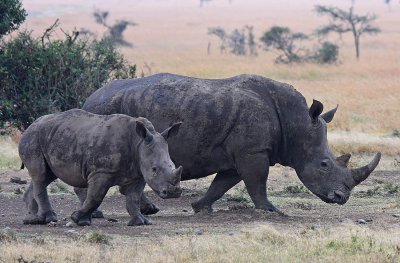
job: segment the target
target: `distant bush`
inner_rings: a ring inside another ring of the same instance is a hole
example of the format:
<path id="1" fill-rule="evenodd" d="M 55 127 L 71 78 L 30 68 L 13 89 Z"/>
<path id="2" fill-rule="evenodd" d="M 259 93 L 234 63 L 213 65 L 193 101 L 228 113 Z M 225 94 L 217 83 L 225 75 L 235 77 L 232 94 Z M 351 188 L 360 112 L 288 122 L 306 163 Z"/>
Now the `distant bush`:
<path id="1" fill-rule="evenodd" d="M 335 63 L 338 59 L 339 51 L 339 47 L 336 45 L 330 42 L 323 42 L 321 46 L 317 51 L 315 55 L 315 59 L 317 63 L 324 64 L 330 64 Z"/>
<path id="2" fill-rule="evenodd" d="M 58 26 L 57 22 L 45 32 L 42 37 L 34 37 L 30 31 L 22 31 L 15 37 L 9 40 L 0 42 L 0 128 L 10 124 L 20 129 L 26 129 L 34 120 L 43 115 L 82 106 L 85 100 L 90 94 L 110 80 L 118 78 L 133 78 L 136 74 L 136 65 L 129 65 L 113 44 L 112 40 L 106 37 L 99 39 L 87 37 L 83 38 L 79 37 L 79 32 L 74 32 L 70 35 L 66 33 L 64 39 L 52 39 L 51 32 Z"/>

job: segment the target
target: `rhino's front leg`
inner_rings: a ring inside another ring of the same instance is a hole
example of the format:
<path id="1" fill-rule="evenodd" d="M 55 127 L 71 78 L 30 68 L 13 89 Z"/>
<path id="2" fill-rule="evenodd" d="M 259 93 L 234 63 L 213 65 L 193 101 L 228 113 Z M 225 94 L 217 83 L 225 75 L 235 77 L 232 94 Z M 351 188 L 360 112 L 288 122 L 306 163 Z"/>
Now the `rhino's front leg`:
<path id="1" fill-rule="evenodd" d="M 203 210 L 210 212 L 212 211 L 212 206 L 214 202 L 220 198 L 230 189 L 234 186 L 241 181 L 241 177 L 238 174 L 236 170 L 228 170 L 226 171 L 218 172 L 204 197 L 197 201 L 192 203 L 192 207 L 195 213 L 199 212 Z"/>
<path id="2" fill-rule="evenodd" d="M 148 199 L 144 193 L 142 193 L 140 203 L 140 210 L 142 214 L 146 215 L 150 215 L 155 214 L 160 210 L 158 206 L 153 203 Z"/>
<path id="3" fill-rule="evenodd" d="M 268 176 L 269 170 L 269 159 L 267 154 L 261 153 L 256 154 L 248 154 L 242 155 L 238 158 L 236 158 L 236 162 L 238 172 L 245 184 L 247 190 L 254 204 L 256 209 L 259 209 L 272 212 L 277 212 L 283 214 L 269 201 L 267 197 L 266 184 Z"/>
<path id="4" fill-rule="evenodd" d="M 71 216 L 71 218 L 77 225 L 82 226 L 86 226 L 91 225 L 92 213 L 94 211 L 99 207 L 111 185 L 112 177 L 114 176 L 107 174 L 95 174 L 90 176 L 88 183 L 88 187 L 87 194 L 86 198 L 80 210 L 74 212 Z"/>
<path id="5" fill-rule="evenodd" d="M 131 217 L 130 221 L 128 222 L 128 226 L 149 225 L 153 223 L 143 215 L 140 210 L 140 202 L 143 192 L 145 186 L 145 182 L 143 178 L 142 178 L 129 185 L 120 188 L 121 193 L 126 196 L 126 207 L 128 212 Z"/>

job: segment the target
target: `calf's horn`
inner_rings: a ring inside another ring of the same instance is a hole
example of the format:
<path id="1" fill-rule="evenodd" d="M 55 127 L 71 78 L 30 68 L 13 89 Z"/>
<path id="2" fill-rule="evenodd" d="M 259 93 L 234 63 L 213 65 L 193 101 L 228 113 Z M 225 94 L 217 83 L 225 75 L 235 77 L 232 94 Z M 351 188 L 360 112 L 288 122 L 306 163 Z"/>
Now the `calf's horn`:
<path id="1" fill-rule="evenodd" d="M 176 181 L 177 182 L 179 182 L 181 180 L 181 176 L 183 169 L 183 168 L 184 167 L 180 166 L 176 169 L 175 169 L 174 173 Z"/>
<path id="2" fill-rule="evenodd" d="M 375 169 L 379 162 L 381 158 L 381 154 L 379 151 L 375 156 L 373 160 L 367 165 L 356 169 L 351 169 L 351 172 L 354 180 L 356 184 L 358 184 L 365 180 L 372 172 Z"/>

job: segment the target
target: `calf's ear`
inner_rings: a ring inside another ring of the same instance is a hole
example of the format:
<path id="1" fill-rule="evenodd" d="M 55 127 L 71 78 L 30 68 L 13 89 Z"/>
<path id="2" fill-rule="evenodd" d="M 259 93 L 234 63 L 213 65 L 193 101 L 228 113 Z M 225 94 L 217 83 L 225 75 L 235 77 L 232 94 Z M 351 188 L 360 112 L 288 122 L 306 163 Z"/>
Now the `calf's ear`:
<path id="1" fill-rule="evenodd" d="M 325 121 L 327 123 L 331 122 L 338 108 L 338 104 L 336 107 L 336 108 L 333 109 L 321 115 L 321 116 Z"/>
<path id="2" fill-rule="evenodd" d="M 136 132 L 139 136 L 140 137 L 143 139 L 149 140 L 149 137 L 150 135 L 147 129 L 144 124 L 140 121 L 136 121 Z"/>
<path id="3" fill-rule="evenodd" d="M 313 100 L 313 102 L 309 110 L 309 116 L 310 116 L 313 123 L 318 121 L 318 116 L 322 113 L 323 109 L 323 104 L 320 102 L 316 100 Z"/>
<path id="4" fill-rule="evenodd" d="M 182 123 L 183 122 L 178 122 L 173 124 L 161 133 L 161 134 L 165 139 L 166 140 L 171 137 L 176 135 L 177 134 Z"/>

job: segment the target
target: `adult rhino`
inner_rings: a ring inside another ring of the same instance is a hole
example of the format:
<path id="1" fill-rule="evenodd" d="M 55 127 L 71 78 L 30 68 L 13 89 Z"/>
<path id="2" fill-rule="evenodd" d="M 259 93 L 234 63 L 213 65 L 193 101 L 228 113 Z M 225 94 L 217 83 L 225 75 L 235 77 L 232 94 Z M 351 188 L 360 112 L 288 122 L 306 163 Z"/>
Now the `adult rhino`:
<path id="1" fill-rule="evenodd" d="M 322 114 L 323 105 L 315 99 L 309 109 L 305 98 L 290 85 L 255 75 L 241 75 L 225 79 L 201 79 L 170 74 L 157 74 L 152 76 L 136 79 L 116 80 L 96 91 L 86 101 L 82 109 L 95 113 L 102 114 L 122 113 L 132 116 L 143 116 L 150 119 L 157 129 L 163 129 L 177 119 L 185 123 L 180 132 L 179 138 L 172 138 L 169 143 L 171 157 L 175 164 L 184 166 L 182 180 L 196 179 L 217 173 L 205 196 L 191 205 L 195 212 L 205 209 L 211 210 L 214 202 L 235 185 L 243 180 L 249 194 L 257 209 L 272 211 L 278 211 L 267 198 L 266 185 L 269 168 L 277 163 L 294 168 L 299 178 L 308 189 L 325 202 L 343 204 L 348 200 L 352 189 L 368 177 L 381 160 L 379 152 L 368 165 L 357 169 L 350 169 L 346 167 L 351 155 L 347 154 L 336 158 L 328 147 L 326 124 L 332 120 L 337 108 Z M 154 208 L 151 214 L 159 210 L 145 198 L 141 201 L 146 204 L 147 208 Z"/>
<path id="2" fill-rule="evenodd" d="M 146 118 L 134 118 L 124 115 L 118 114 L 106 116 L 92 114 L 78 109 L 74 109 L 65 112 L 47 115 L 37 119 L 24 133 L 19 144 L 19 154 L 31 177 L 32 181 L 24 196 L 24 200 L 28 209 L 28 215 L 24 220 L 24 224 L 43 224 L 58 220 L 48 199 L 46 187 L 57 178 L 74 187 L 88 187 L 87 197 L 81 208 L 71 215 L 72 220 L 79 225 L 90 225 L 92 212 L 98 207 L 111 186 L 118 185 L 122 194 L 126 195 L 126 206 L 131 218 L 128 225 L 136 225 L 151 224 L 149 220 L 140 213 L 139 203 L 146 182 L 161 198 L 175 198 L 180 196 L 181 192 L 179 185 L 182 167 L 176 169 L 170 158 L 166 141 L 168 137 L 175 135 L 178 131 L 180 123 L 176 123 L 161 133 L 156 132 L 152 124 Z"/>

